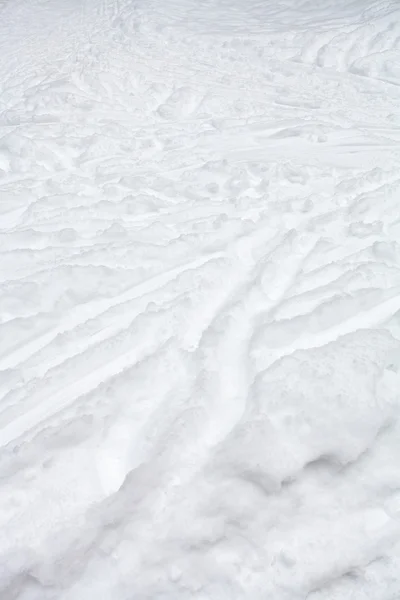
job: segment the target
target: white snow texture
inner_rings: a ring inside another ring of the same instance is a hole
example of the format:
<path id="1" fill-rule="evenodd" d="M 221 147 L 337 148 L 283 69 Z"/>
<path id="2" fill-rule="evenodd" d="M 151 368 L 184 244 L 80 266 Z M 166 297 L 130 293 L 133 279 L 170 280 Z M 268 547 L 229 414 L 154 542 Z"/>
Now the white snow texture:
<path id="1" fill-rule="evenodd" d="M 0 600 L 398 600 L 400 596 L 400 7 L 399 0 L 0 0 Z"/>

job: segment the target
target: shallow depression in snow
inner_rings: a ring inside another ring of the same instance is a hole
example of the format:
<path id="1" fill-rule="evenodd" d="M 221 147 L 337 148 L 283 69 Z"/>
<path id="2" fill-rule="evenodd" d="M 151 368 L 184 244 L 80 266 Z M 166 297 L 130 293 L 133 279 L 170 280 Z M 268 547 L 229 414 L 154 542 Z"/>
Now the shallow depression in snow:
<path id="1" fill-rule="evenodd" d="M 0 0 L 0 598 L 7 600 L 285 600 L 395 600 L 400 592 L 400 75 L 400 10 L 395 0 L 258 1 L 228 0 L 85 0 L 79 3 L 56 0 Z"/>

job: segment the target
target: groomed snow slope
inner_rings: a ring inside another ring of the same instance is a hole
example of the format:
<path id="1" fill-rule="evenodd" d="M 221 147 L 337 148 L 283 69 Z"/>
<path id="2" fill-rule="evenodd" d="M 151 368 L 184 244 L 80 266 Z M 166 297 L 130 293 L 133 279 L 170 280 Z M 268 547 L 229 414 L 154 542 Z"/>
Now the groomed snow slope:
<path id="1" fill-rule="evenodd" d="M 0 0 L 0 599 L 7 600 L 394 600 L 400 597 L 400 10 L 397 0 Z"/>

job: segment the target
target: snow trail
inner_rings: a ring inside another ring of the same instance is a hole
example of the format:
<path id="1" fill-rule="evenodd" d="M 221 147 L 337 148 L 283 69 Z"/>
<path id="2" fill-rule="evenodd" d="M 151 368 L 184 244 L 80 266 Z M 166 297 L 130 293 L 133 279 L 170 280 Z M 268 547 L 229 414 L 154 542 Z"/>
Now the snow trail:
<path id="1" fill-rule="evenodd" d="M 82 0 L 0 0 L 0 530 L 0 597 L 9 600 L 187 600 L 333 600 L 394 600 L 400 592 L 400 206 L 400 8 L 395 0 L 259 1 L 195 0 Z"/>

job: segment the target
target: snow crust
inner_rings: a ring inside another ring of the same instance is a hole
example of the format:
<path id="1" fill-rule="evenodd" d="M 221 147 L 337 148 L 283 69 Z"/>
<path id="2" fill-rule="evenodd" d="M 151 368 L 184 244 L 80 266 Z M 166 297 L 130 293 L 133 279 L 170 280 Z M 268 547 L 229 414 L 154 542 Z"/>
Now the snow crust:
<path id="1" fill-rule="evenodd" d="M 397 600 L 400 596 L 400 9 L 396 0 L 70 0 L 0 0 L 0 600 Z"/>

